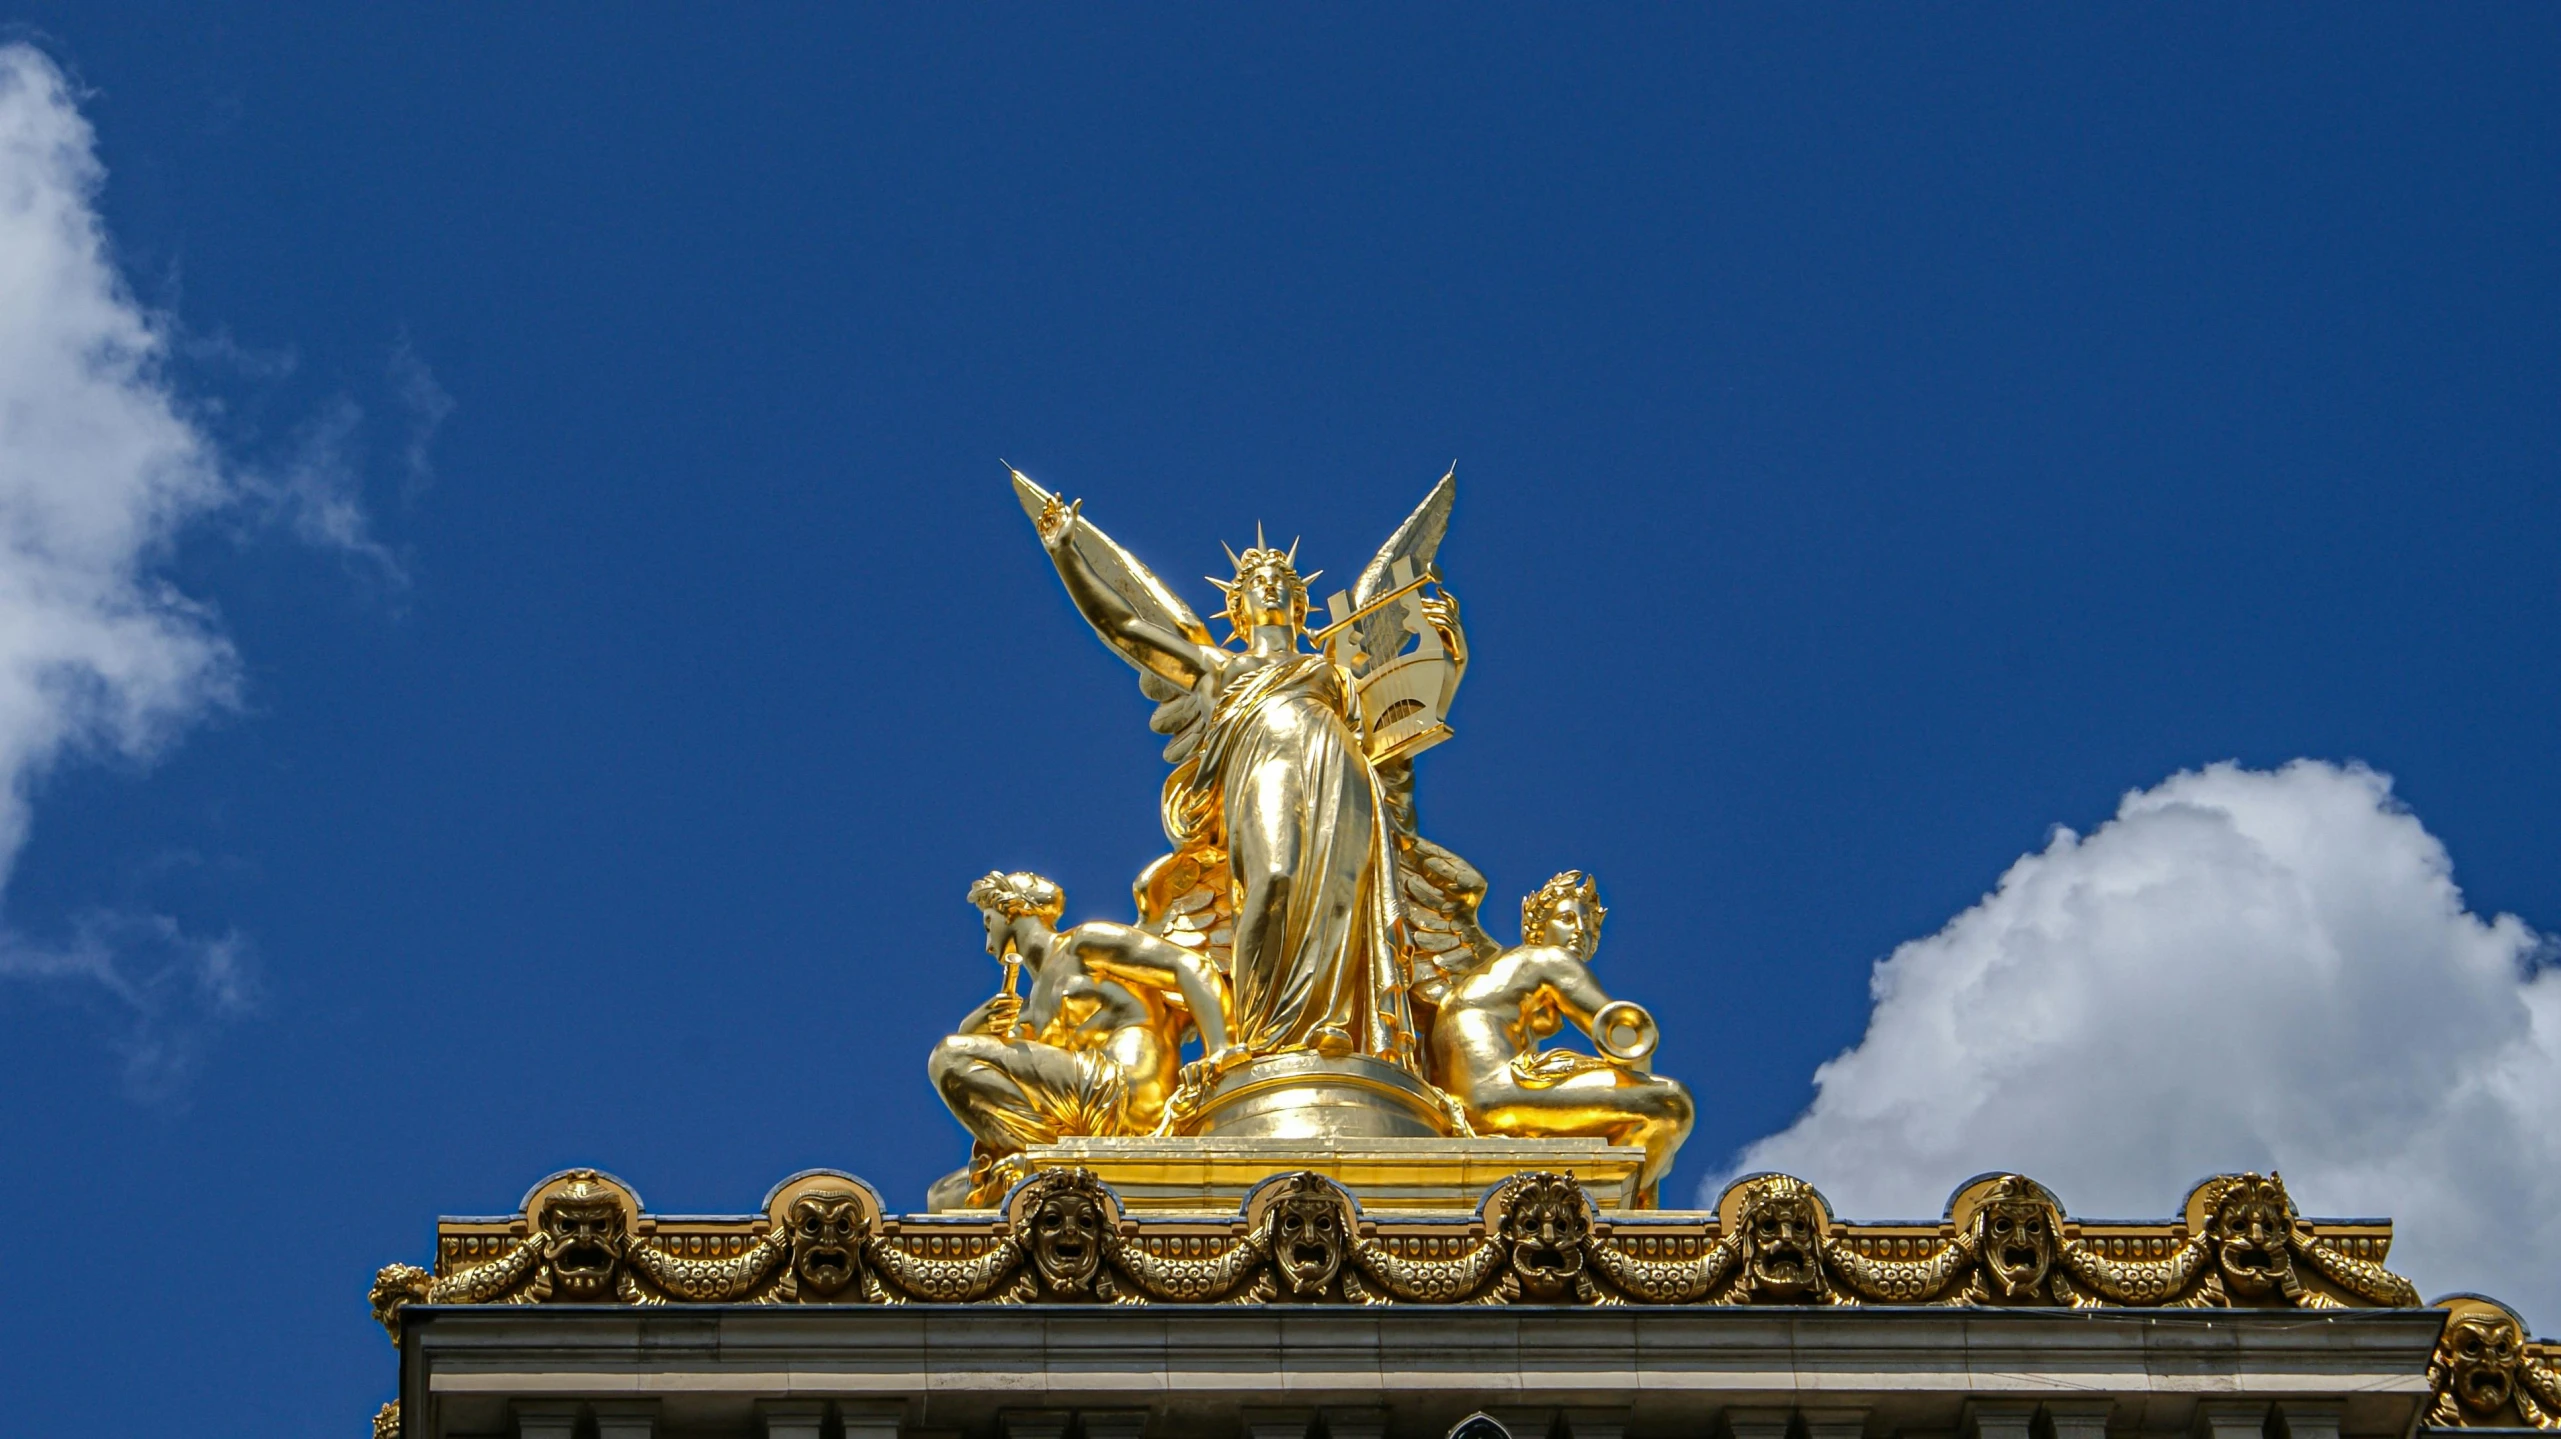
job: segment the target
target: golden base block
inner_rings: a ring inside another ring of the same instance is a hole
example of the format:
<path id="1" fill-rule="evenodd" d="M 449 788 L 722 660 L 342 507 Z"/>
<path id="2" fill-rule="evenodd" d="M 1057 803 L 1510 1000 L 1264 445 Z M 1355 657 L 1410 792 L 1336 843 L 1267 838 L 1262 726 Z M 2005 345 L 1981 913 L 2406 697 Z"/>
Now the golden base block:
<path id="1" fill-rule="evenodd" d="M 1572 1174 L 1605 1212 L 1632 1208 L 1643 1151 L 1594 1139 L 1326 1137 L 1255 1138 L 1223 1136 L 1075 1138 L 1030 1148 L 1005 1162 L 1026 1176 L 1036 1169 L 1078 1167 L 1093 1171 L 1131 1213 L 1206 1213 L 1232 1217 L 1251 1188 L 1272 1176 L 1311 1170 L 1352 1191 L 1365 1211 L 1472 1212 L 1490 1188 L 1523 1171 Z"/>

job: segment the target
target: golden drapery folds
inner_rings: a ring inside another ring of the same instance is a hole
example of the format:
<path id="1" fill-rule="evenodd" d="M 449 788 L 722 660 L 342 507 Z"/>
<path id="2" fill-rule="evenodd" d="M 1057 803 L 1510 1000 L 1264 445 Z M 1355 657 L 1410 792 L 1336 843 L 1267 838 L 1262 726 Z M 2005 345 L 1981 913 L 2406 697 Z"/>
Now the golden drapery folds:
<path id="1" fill-rule="evenodd" d="M 1424 1078 L 1421 1038 L 1408 994 L 1398 845 L 1380 765 L 1398 763 L 1449 733 L 1441 721 L 1465 664 L 1454 601 L 1422 593 L 1439 579 L 1429 564 L 1445 530 L 1455 483 L 1446 475 L 1349 590 L 1330 601 L 1332 624 L 1310 633 L 1308 589 L 1291 550 L 1257 544 L 1232 558 L 1233 579 L 1219 581 L 1232 640 L 1220 645 L 1172 589 L 1067 503 L 1016 472 L 1012 481 L 1071 599 L 1099 637 L 1139 672 L 1142 691 L 1160 705 L 1152 727 L 1172 737 L 1161 813 L 1174 852 L 1213 894 L 1221 923 L 1203 946 L 1227 977 L 1229 1052 L 1212 1057 L 1211 1076 L 1255 1059 L 1299 1052 L 1372 1059 Z"/>
<path id="2" fill-rule="evenodd" d="M 1224 849 L 1237 902 L 1231 951 L 1232 1042 L 1255 1055 L 1310 1049 L 1332 1054 L 1361 1053 L 1413 1068 L 1419 1060 L 1391 923 L 1397 914 L 1392 847 L 1376 774 L 1361 746 L 1343 674 L 1325 655 L 1295 654 L 1256 665 L 1222 685 L 1193 763 L 1177 771 L 1165 794 L 1169 835 L 1179 851 Z"/>

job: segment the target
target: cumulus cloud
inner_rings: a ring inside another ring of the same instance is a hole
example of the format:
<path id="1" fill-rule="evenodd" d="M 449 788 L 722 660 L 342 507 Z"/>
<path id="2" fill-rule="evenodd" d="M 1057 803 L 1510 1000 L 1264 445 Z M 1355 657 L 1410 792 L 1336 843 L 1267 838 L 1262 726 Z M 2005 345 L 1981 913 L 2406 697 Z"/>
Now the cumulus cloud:
<path id="1" fill-rule="evenodd" d="M 110 756 L 147 762 L 194 722 L 237 702 L 240 664 L 211 607 L 176 590 L 157 570 L 185 529 L 220 511 L 274 520 L 303 539 L 387 566 L 388 554 L 370 537 L 344 452 L 353 410 L 333 410 L 312 424 L 285 464 L 267 470 L 232 463 L 170 377 L 171 325 L 139 304 L 120 274 L 95 202 L 104 179 L 93 135 L 62 72 L 36 48 L 0 45 L 0 888 L 28 839 L 40 779 L 65 758 Z M 240 1011 L 249 999 L 240 941 L 190 937 L 159 916 L 96 915 L 76 922 L 67 938 L 42 939 L 0 922 L 0 976 L 47 984 L 118 1011 L 130 1078 L 140 1090 L 163 1089 L 184 1064 L 190 1028 Z"/>
<path id="2" fill-rule="evenodd" d="M 2467 910 L 2445 849 L 2392 795 L 2389 778 L 2364 768 L 2300 760 L 2272 773 L 2219 764 L 2125 796 L 2116 816 L 2085 838 L 2063 829 L 1936 935 L 1904 944 L 1875 968 L 1870 1023 L 1862 1042 L 1817 1069 L 1815 1101 L 1791 1128 L 1746 1147 L 1733 1172 L 1776 1169 L 1810 1178 L 1845 1215 L 1935 1214 L 1958 1180 L 1987 1169 L 2016 1169 L 2046 1182 L 2081 1215 L 2168 1214 L 2193 1180 L 2216 1171 L 2277 1168 L 2307 1212 L 2394 1218 L 2394 1265 L 2431 1293 L 2463 1288 L 2499 1294 L 2545 1326 L 2561 1324 L 2561 1271 L 2538 1260 L 2561 1252 L 2561 977 L 2540 937 L 2513 915 L 2485 919 Z"/>

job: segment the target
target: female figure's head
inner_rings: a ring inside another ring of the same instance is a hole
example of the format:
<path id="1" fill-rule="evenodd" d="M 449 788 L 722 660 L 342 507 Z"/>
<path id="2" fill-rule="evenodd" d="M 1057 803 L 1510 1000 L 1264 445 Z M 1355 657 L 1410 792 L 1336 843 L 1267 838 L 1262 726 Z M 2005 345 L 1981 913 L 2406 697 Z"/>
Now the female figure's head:
<path id="1" fill-rule="evenodd" d="M 1235 578 L 1229 582 L 1214 581 L 1225 592 L 1227 617 L 1235 635 L 1251 636 L 1256 630 L 1280 626 L 1295 633 L 1303 629 L 1309 608 L 1307 582 L 1294 568 L 1295 545 L 1287 552 L 1257 544 L 1235 558 Z"/>

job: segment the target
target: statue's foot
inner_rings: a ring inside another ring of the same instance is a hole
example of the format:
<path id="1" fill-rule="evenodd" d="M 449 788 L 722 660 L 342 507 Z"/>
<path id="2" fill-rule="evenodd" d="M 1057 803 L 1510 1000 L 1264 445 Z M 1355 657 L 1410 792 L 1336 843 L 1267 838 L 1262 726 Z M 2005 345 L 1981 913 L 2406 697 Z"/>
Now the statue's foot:
<path id="1" fill-rule="evenodd" d="M 1177 1084 L 1169 1096 L 1154 1134 L 1160 1137 L 1176 1133 L 1179 1125 L 1195 1114 L 1224 1075 L 1249 1061 L 1253 1056 L 1244 1046 L 1230 1045 L 1212 1054 L 1184 1065 L 1178 1072 Z"/>
<path id="2" fill-rule="evenodd" d="M 1184 1067 L 1176 1087 L 1169 1095 L 1150 1136 L 1159 1138 L 1171 1136 L 1181 1132 L 1181 1127 L 1198 1109 L 1205 1095 L 1202 1087 L 1194 1071 L 1196 1064 Z"/>

